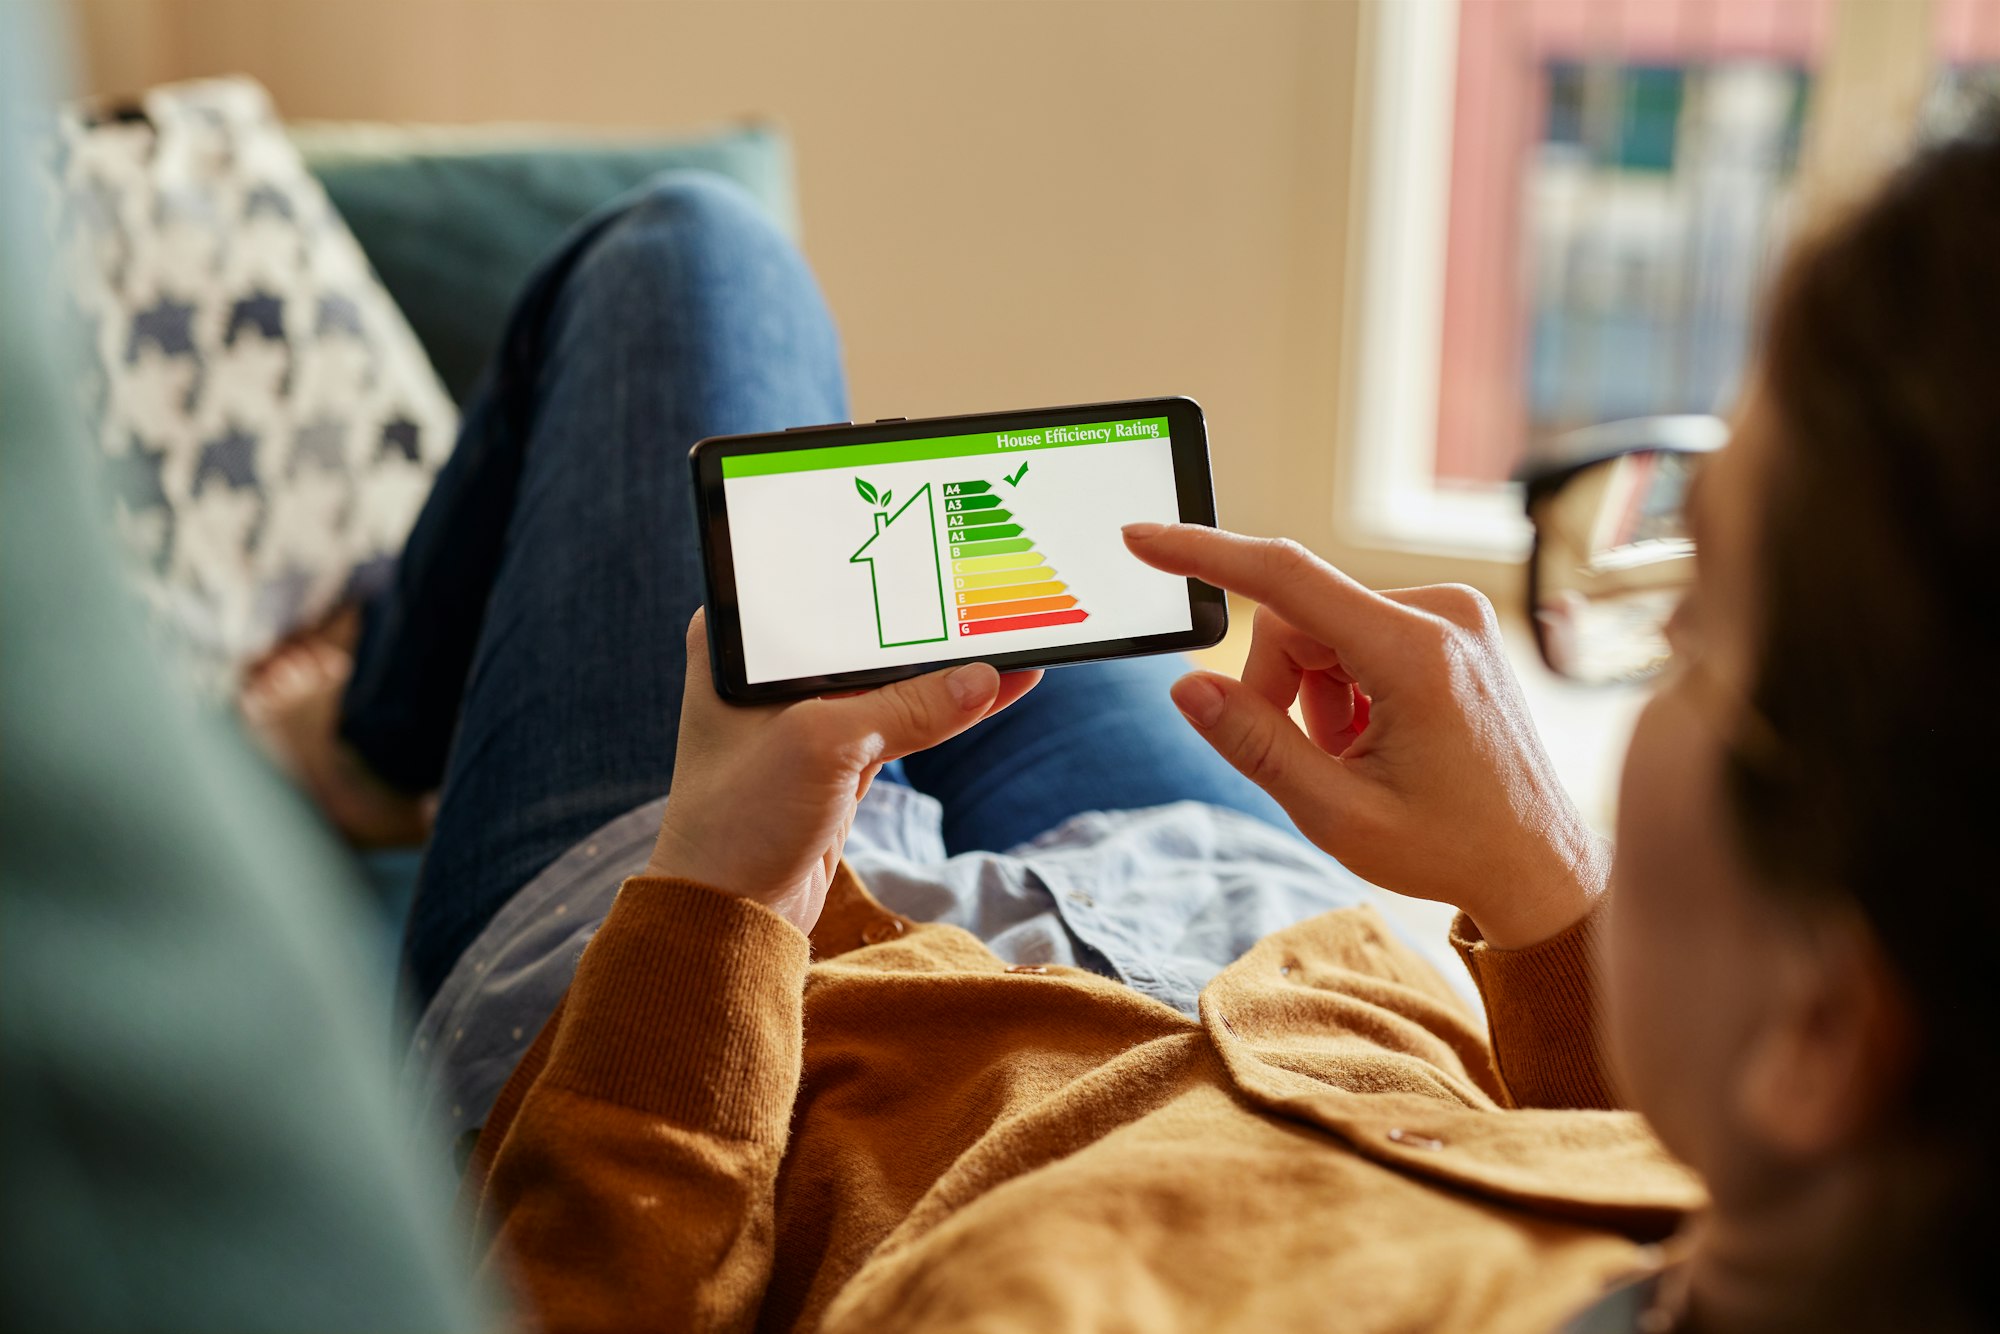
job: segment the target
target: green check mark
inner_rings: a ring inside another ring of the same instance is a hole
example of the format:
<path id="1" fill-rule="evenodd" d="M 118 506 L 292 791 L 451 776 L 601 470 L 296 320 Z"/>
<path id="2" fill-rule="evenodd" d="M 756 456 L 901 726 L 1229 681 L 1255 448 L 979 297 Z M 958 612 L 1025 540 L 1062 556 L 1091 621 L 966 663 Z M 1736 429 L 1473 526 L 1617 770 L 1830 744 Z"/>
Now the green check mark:
<path id="1" fill-rule="evenodd" d="M 1020 480 L 1029 470 L 1029 463 L 1025 460 L 1016 473 L 1005 476 L 1005 480 L 1011 485 L 1018 486 Z"/>

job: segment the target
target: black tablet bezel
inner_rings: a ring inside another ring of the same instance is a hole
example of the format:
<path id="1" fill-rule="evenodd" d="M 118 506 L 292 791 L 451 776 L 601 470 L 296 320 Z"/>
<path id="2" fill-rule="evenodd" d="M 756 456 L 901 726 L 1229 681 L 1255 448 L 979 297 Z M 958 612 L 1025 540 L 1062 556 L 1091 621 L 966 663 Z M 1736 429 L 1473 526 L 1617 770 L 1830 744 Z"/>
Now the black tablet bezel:
<path id="1" fill-rule="evenodd" d="M 964 654 L 917 663 L 751 684 L 746 679 L 721 460 L 731 456 L 1001 431 L 1034 426 L 1063 426 L 1139 417 L 1164 417 L 1168 421 L 1180 520 L 1214 526 L 1215 508 L 1204 417 L 1198 402 L 1182 396 L 916 419 L 887 419 L 860 425 L 845 423 L 801 427 L 773 433 L 712 437 L 698 442 L 690 452 L 705 574 L 711 670 L 721 696 L 745 704 L 792 700 L 876 686 L 965 662 L 988 661 L 1001 672 L 1207 647 L 1221 641 L 1229 626 L 1224 592 L 1195 579 L 1187 579 L 1191 626 L 1188 631 L 988 655 Z"/>

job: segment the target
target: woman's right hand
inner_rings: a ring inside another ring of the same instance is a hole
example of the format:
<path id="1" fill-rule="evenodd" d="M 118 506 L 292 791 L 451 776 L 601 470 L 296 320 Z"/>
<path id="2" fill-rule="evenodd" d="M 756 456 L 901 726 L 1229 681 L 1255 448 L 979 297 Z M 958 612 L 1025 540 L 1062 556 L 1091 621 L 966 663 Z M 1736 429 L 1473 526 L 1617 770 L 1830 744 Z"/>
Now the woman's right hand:
<path id="1" fill-rule="evenodd" d="M 1134 524 L 1125 530 L 1129 550 L 1157 569 L 1202 580 L 1260 603 L 1242 681 L 1207 672 L 1190 673 L 1172 687 L 1175 705 L 1224 758 L 1275 797 L 1309 839 L 1361 876 L 1388 889 L 1461 907 L 1494 948 L 1519 948 L 1552 937 L 1584 916 L 1603 887 L 1609 852 L 1572 805 L 1539 741 L 1488 602 L 1477 591 L 1455 584 L 1373 593 L 1293 542 L 1255 539 L 1203 526 Z M 1302 730 L 1287 712 L 1296 699 L 1305 723 Z"/>

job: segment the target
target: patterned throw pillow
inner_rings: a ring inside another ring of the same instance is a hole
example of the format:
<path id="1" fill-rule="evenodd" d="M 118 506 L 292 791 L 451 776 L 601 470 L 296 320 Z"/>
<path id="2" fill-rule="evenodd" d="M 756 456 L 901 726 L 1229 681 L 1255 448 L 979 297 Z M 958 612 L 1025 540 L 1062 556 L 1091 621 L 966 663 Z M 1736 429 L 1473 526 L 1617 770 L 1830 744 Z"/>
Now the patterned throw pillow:
<path id="1" fill-rule="evenodd" d="M 246 79 L 163 86 L 109 118 L 75 108 L 60 118 L 52 150 L 53 224 L 62 264 L 61 282 L 83 349 L 85 417 L 108 470 L 119 526 L 137 561 L 140 587 L 158 622 L 187 653 L 198 687 L 226 693 L 244 664 L 293 630 L 316 619 L 394 558 L 455 436 L 456 412 L 409 327 L 286 136 L 262 88 Z"/>

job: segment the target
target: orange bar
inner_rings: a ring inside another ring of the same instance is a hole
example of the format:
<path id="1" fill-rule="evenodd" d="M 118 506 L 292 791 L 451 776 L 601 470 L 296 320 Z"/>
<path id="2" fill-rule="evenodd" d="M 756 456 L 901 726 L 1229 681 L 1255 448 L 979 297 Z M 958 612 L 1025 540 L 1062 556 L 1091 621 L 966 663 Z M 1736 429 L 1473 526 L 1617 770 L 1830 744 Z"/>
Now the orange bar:
<path id="1" fill-rule="evenodd" d="M 959 620 L 963 621 L 999 618 L 1032 613 L 1064 610 L 1077 606 L 1075 597 L 1066 595 L 1023 599 L 1013 601 L 966 606 L 959 609 Z"/>

